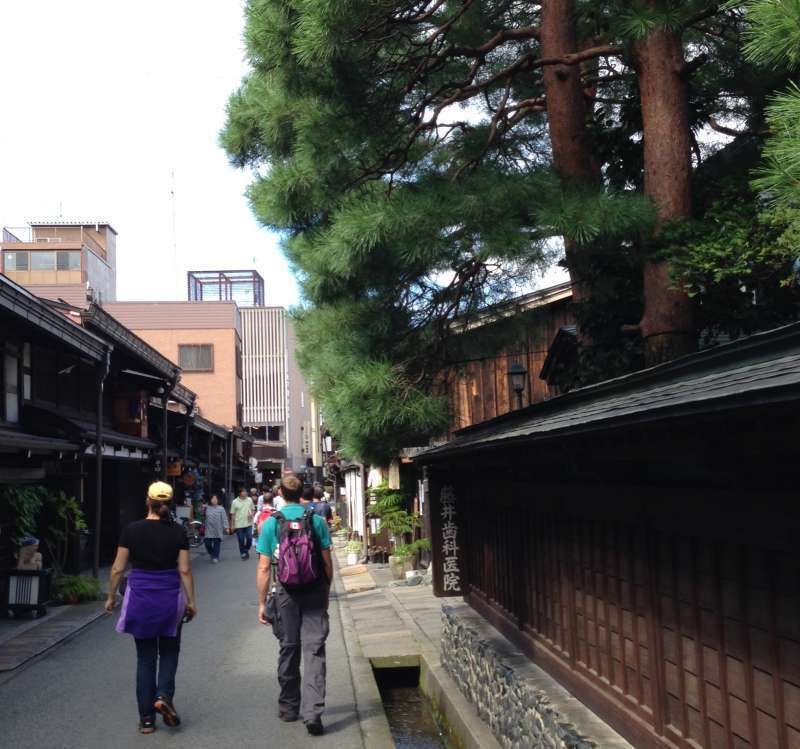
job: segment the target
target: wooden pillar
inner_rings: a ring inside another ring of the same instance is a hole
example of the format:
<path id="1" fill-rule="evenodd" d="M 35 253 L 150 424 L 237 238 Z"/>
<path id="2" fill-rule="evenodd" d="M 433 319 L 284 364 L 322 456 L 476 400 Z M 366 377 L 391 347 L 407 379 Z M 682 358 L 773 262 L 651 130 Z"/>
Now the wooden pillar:
<path id="1" fill-rule="evenodd" d="M 95 475 L 96 491 L 95 528 L 93 548 L 92 574 L 96 578 L 98 577 L 100 558 L 100 541 L 102 525 L 102 509 L 103 451 L 103 424 L 104 386 L 110 367 L 110 349 L 107 349 L 105 359 L 98 364 L 97 371 L 97 397 L 96 420 L 95 451 Z"/>

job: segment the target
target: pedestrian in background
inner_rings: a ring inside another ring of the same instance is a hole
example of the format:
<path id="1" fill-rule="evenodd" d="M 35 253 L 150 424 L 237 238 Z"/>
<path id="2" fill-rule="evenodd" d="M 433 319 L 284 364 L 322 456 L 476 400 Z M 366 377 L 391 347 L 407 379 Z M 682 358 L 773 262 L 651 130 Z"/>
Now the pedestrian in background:
<path id="1" fill-rule="evenodd" d="M 262 497 L 263 501 L 257 511 L 254 522 L 254 537 L 256 540 L 260 534 L 263 524 L 275 511 L 273 503 L 273 497 L 270 492 L 266 492 Z"/>
<path id="2" fill-rule="evenodd" d="M 240 556 L 242 560 L 249 559 L 249 552 L 252 546 L 252 524 L 255 511 L 255 507 L 252 500 L 248 495 L 246 490 L 242 488 L 237 498 L 233 500 L 230 510 L 230 525 L 236 532 L 239 545 Z"/>
<path id="3" fill-rule="evenodd" d="M 278 667 L 279 695 L 279 718 L 285 722 L 293 722 L 302 716 L 309 734 L 320 735 L 324 732 L 321 716 L 324 710 L 326 686 L 326 641 L 329 631 L 329 591 L 333 573 L 330 535 L 325 521 L 299 503 L 303 485 L 294 475 L 282 479 L 281 492 L 286 503 L 282 511 L 275 513 L 264 523 L 257 548 L 260 555 L 257 572 L 257 583 L 260 623 L 267 624 L 266 596 L 271 584 L 275 584 L 281 631 Z M 301 576 L 301 570 L 314 573 L 311 578 L 298 585 L 289 578 Z M 302 567 L 304 545 L 306 550 L 313 548 L 313 553 L 304 559 L 312 564 L 308 567 Z M 303 663 L 302 693 L 300 672 L 301 654 Z M 292 548 L 291 540 L 299 543 Z"/>
<path id="4" fill-rule="evenodd" d="M 221 542 L 223 538 L 229 531 L 229 526 L 228 517 L 223 507 L 220 506 L 217 494 L 211 496 L 209 505 L 207 506 L 205 516 L 205 546 L 212 563 L 218 563 L 220 559 L 220 554 Z"/>
<path id="5" fill-rule="evenodd" d="M 315 496 L 314 487 L 310 485 L 305 485 L 302 490 L 302 494 L 300 502 L 301 506 L 305 509 L 311 509 L 312 512 L 316 511 Z"/>
<path id="6" fill-rule="evenodd" d="M 332 525 L 333 517 L 333 512 L 328 500 L 328 495 L 323 491 L 322 487 L 315 487 L 315 512 L 324 519 L 329 527 Z"/>
<path id="7" fill-rule="evenodd" d="M 280 511 L 285 507 L 286 502 L 282 495 L 281 486 L 280 482 L 273 490 L 273 504 L 275 511 Z"/>
<path id="8" fill-rule="evenodd" d="M 129 524 L 123 529 L 111 573 L 105 611 L 110 614 L 114 608 L 117 588 L 129 561 L 132 567 L 116 629 L 132 635 L 135 639 L 137 654 L 136 692 L 140 717 L 139 732 L 147 734 L 154 732 L 156 713 L 160 713 L 166 725 L 173 727 L 180 725 L 180 718 L 174 707 L 175 679 L 180 648 L 181 623 L 194 617 L 197 613 L 187 537 L 182 527 L 171 520 L 170 507 L 172 488 L 163 482 L 154 482 L 148 489 L 146 518 Z"/>

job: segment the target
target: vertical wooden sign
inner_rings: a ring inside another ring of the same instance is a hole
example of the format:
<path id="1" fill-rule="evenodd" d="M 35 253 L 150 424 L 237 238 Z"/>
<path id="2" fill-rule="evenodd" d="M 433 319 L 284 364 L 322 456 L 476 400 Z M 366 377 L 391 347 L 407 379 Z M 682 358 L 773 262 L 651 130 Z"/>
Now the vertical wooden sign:
<path id="1" fill-rule="evenodd" d="M 431 535 L 434 594 L 439 597 L 448 597 L 463 596 L 465 592 L 465 559 L 463 518 L 459 515 L 464 504 L 459 499 L 456 484 L 448 481 L 447 472 L 440 474 L 429 474 L 429 511 Z"/>

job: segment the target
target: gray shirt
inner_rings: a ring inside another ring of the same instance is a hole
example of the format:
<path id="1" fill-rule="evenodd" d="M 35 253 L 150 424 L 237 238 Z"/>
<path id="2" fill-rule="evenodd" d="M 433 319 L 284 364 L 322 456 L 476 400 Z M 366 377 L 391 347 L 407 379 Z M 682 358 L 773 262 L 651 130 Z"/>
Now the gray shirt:
<path id="1" fill-rule="evenodd" d="M 219 505 L 208 505 L 206 508 L 205 521 L 205 538 L 223 538 L 229 526 L 227 514 L 224 508 Z"/>

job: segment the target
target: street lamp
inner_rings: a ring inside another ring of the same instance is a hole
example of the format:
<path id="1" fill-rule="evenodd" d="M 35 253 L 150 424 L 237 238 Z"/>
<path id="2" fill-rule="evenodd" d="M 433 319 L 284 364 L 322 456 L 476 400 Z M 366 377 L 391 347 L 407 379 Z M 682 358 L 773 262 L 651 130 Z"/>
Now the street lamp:
<path id="1" fill-rule="evenodd" d="M 517 398 L 517 407 L 521 409 L 523 404 L 522 398 L 522 394 L 525 388 L 527 373 L 526 368 L 518 362 L 514 362 L 510 366 L 507 374 L 512 388 L 516 394 Z"/>
<path id="2" fill-rule="evenodd" d="M 333 452 L 333 439 L 329 431 L 326 431 L 323 438 L 323 448 L 324 452 L 329 454 Z"/>

